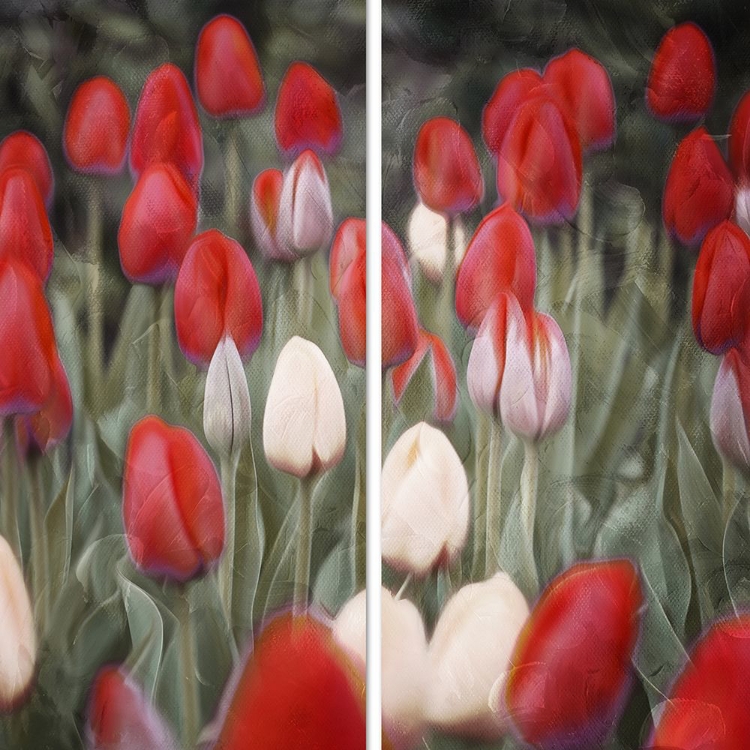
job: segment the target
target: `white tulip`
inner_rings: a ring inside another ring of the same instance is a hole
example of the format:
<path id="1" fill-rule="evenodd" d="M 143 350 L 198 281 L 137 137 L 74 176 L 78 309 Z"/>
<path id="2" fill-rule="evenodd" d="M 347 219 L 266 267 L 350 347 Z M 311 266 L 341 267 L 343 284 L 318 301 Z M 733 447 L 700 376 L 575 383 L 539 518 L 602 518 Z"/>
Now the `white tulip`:
<path id="1" fill-rule="evenodd" d="M 735 218 L 736 222 L 746 233 L 750 234 L 750 188 L 737 189 L 735 208 Z"/>
<path id="2" fill-rule="evenodd" d="M 441 284 L 446 262 L 448 243 L 448 221 L 445 216 L 428 208 L 424 203 L 418 202 L 410 216 L 407 231 L 410 253 L 417 261 L 425 277 L 434 284 Z M 458 217 L 453 220 L 453 238 L 454 268 L 457 270 L 463 258 L 467 245 L 463 221 Z"/>
<path id="3" fill-rule="evenodd" d="M 528 605 L 523 595 L 506 573 L 498 573 L 489 580 L 464 586 L 449 600 L 438 621 L 429 645 L 429 675 L 426 714 L 428 723 L 444 731 L 471 737 L 490 740 L 500 737 L 507 730 L 507 717 L 494 711 L 490 706 L 490 697 L 507 671 L 516 640 L 529 615 Z"/>
<path id="4" fill-rule="evenodd" d="M 300 478 L 326 471 L 339 463 L 344 453 L 346 442 L 346 421 L 343 400 L 336 378 L 323 352 L 313 343 L 295 335 L 283 348 L 278 358 L 266 401 L 263 428 L 263 440 L 266 457 L 270 464 L 279 470 Z"/>
<path id="5" fill-rule="evenodd" d="M 387 589 L 382 588 L 381 611 L 381 684 L 383 722 L 386 732 L 395 750 L 408 750 L 420 742 L 424 726 L 424 701 L 426 692 L 428 668 L 426 635 L 421 615 L 415 606 L 407 600 L 397 600 Z M 335 639 L 358 667 L 364 678 L 366 661 L 366 592 L 362 591 L 347 603 L 336 618 L 333 629 Z"/>
<path id="6" fill-rule="evenodd" d="M 203 426 L 206 439 L 215 451 L 225 457 L 236 456 L 250 439 L 251 419 L 251 404 L 247 381 L 240 355 L 231 336 L 225 336 L 218 344 L 211 361 L 207 375 L 204 396 Z"/>
<path id="7" fill-rule="evenodd" d="M 750 442 L 737 369 L 740 358 L 736 352 L 732 351 L 723 356 L 715 381 L 710 410 L 710 426 L 715 446 L 721 455 L 740 467 L 750 466 Z"/>
<path id="8" fill-rule="evenodd" d="M 19 563 L 6 540 L 0 536 L 0 621 L 3 630 L 0 640 L 0 711 L 7 711 L 16 707 L 29 693 L 29 689 L 34 677 L 37 650 L 35 628 L 30 599 Z"/>
<path id="9" fill-rule="evenodd" d="M 469 489 L 465 471 L 459 457 L 447 437 L 440 431 L 422 421 L 403 433 L 386 458 L 382 472 L 382 552 L 384 560 L 394 568 L 424 575 L 437 564 L 450 564 L 460 552 L 466 541 L 469 523 Z"/>

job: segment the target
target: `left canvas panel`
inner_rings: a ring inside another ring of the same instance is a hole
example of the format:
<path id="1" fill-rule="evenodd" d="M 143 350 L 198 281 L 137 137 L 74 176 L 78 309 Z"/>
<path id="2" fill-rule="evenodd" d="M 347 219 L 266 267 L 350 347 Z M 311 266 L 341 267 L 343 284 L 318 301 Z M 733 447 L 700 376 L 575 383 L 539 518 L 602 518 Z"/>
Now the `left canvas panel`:
<path id="1" fill-rule="evenodd" d="M 72 750 L 334 748 L 364 750 L 365 570 L 365 0 L 102 2 L 24 4 L 23 11 L 0 9 L 0 412 L 3 424 L 0 481 L 0 748 Z"/>

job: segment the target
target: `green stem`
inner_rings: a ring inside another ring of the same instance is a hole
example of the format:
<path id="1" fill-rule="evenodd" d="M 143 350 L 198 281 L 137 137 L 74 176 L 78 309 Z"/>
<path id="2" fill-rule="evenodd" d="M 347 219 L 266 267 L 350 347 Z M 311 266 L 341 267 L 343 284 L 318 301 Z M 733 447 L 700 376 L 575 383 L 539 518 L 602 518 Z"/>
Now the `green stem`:
<path id="1" fill-rule="evenodd" d="M 44 632 L 49 610 L 49 563 L 48 552 L 44 530 L 44 520 L 45 510 L 41 461 L 38 457 L 30 460 L 27 464 L 29 470 L 30 486 L 30 505 L 29 509 L 30 517 L 32 586 L 38 628 L 40 633 Z"/>
<path id="2" fill-rule="evenodd" d="M 225 221 L 228 228 L 237 230 L 241 213 L 242 193 L 242 161 L 240 149 L 241 134 L 237 125 L 233 123 L 226 138 L 224 156 L 225 160 L 226 188 L 224 209 Z"/>
<path id="3" fill-rule="evenodd" d="M 147 410 L 147 412 L 154 414 L 159 412 L 161 404 L 160 337 L 159 331 L 161 327 L 161 288 L 155 286 L 153 300 L 153 324 L 149 333 L 148 350 Z"/>
<path id="4" fill-rule="evenodd" d="M 159 319 L 160 351 L 162 363 L 169 382 L 174 379 L 174 366 L 172 324 L 174 301 L 174 288 L 170 285 L 166 285 L 161 288 L 158 302 L 159 308 Z"/>
<path id="5" fill-rule="evenodd" d="M 452 344 L 454 308 L 455 274 L 456 273 L 454 239 L 455 219 L 449 218 L 447 222 L 447 240 L 445 263 L 436 307 L 440 332 L 447 347 L 451 350 Z"/>
<path id="6" fill-rule="evenodd" d="M 88 279 L 85 290 L 87 296 L 88 338 L 87 352 L 90 388 L 90 401 L 96 413 L 99 409 L 103 395 L 104 359 L 104 306 L 102 290 L 102 250 L 101 246 L 103 218 L 103 207 L 97 184 L 89 193 L 86 246 L 88 265 Z"/>
<path id="7" fill-rule="evenodd" d="M 723 506 L 722 506 L 724 526 L 727 527 L 734 509 L 736 490 L 736 470 L 727 459 L 723 459 L 722 492 Z"/>
<path id="8" fill-rule="evenodd" d="M 389 371 L 383 368 L 382 373 L 381 393 L 382 397 L 381 417 L 383 449 L 387 449 L 391 430 L 393 423 L 395 414 L 392 389 L 390 384 Z"/>
<path id="9" fill-rule="evenodd" d="M 250 532 L 249 538 L 244 542 L 250 559 L 241 559 L 245 575 L 243 585 L 248 596 L 248 616 L 250 628 L 249 638 L 251 643 L 254 637 L 254 608 L 262 564 L 265 544 L 265 533 L 262 516 L 260 509 L 256 467 L 251 441 L 246 448 L 250 451 L 250 464 L 252 472 L 250 479 L 251 490 L 248 494 L 248 501 L 246 509 L 249 515 L 248 520 Z"/>
<path id="10" fill-rule="evenodd" d="M 487 453 L 490 436 L 490 429 L 489 420 L 483 412 L 478 411 L 477 415 L 475 449 L 474 518 L 472 567 L 472 580 L 481 580 L 484 571 L 481 567 L 485 564 L 487 529 L 486 531 L 487 515 Z"/>
<path id="11" fill-rule="evenodd" d="M 312 514 L 313 480 L 309 477 L 299 479 L 299 491 L 298 495 L 299 517 L 298 540 L 295 573 L 294 601 L 293 610 L 295 615 L 299 615 L 307 611 L 309 592 L 312 545 Z"/>
<path id="12" fill-rule="evenodd" d="M 3 523 L 4 535 L 20 564 L 22 558 L 18 519 L 18 478 L 19 464 L 16 451 L 15 433 L 12 418 L 6 418 L 4 424 L 4 441 L 3 452 L 4 456 L 3 469 Z"/>
<path id="13" fill-rule="evenodd" d="M 524 463 L 521 478 L 521 526 L 523 534 L 523 567 L 520 580 L 525 581 L 529 594 L 534 595 L 538 594 L 538 578 L 534 550 L 534 535 L 538 486 L 539 462 L 537 443 L 530 441 L 525 441 L 524 445 L 525 449 Z"/>
<path id="14" fill-rule="evenodd" d="M 185 586 L 178 598 L 176 606 L 179 623 L 182 670 L 182 717 L 183 747 L 188 748 L 194 747 L 200 725 L 200 699 L 198 688 L 195 636 L 193 628 L 193 619 L 190 612 L 189 587 Z"/>
<path id="15" fill-rule="evenodd" d="M 365 543 L 366 515 L 365 471 L 365 450 L 364 431 L 360 428 L 355 453 L 355 482 L 351 520 L 351 554 L 350 561 L 353 587 L 355 592 L 359 590 L 365 585 L 366 571 L 366 547 Z M 360 422 L 364 421 L 364 413 L 363 418 Z"/>
<path id="16" fill-rule="evenodd" d="M 233 583 L 235 560 L 236 510 L 236 478 L 239 455 L 229 457 L 221 457 L 220 468 L 226 513 L 226 519 L 225 546 L 219 568 L 219 584 L 220 596 L 229 631 L 232 632 L 234 623 L 233 616 Z"/>
<path id="17" fill-rule="evenodd" d="M 452 582 L 448 565 L 443 565 L 438 568 L 437 575 L 437 597 L 439 609 L 441 612 L 452 593 Z"/>
<path id="18" fill-rule="evenodd" d="M 486 515 L 485 554 L 485 578 L 500 569 L 500 544 L 502 532 L 502 472 L 503 450 L 503 428 L 499 418 L 491 419 L 489 448 Z"/>

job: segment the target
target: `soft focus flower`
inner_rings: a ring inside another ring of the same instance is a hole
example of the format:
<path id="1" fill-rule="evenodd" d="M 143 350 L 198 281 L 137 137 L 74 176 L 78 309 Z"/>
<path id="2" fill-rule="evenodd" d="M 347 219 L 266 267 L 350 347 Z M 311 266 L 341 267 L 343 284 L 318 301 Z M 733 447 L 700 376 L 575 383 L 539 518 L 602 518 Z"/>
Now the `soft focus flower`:
<path id="1" fill-rule="evenodd" d="M 238 455 L 243 446 L 250 440 L 251 417 L 251 404 L 247 380 L 239 353 L 232 337 L 226 336 L 218 343 L 207 372 L 204 396 L 203 425 L 206 438 L 213 449 L 221 455 L 226 457 Z"/>
<path id="2" fill-rule="evenodd" d="M 47 398 L 43 406 L 38 412 L 17 416 L 15 420 L 16 438 L 20 454 L 25 456 L 32 452 L 44 454 L 67 437 L 71 429 L 73 417 L 73 404 L 67 375 L 61 360 L 56 356 L 50 371 L 51 375 L 51 387 Z"/>
<path id="3" fill-rule="evenodd" d="M 381 661 L 380 668 L 383 723 L 385 731 L 395 750 L 408 750 L 419 743 L 424 725 L 424 703 L 428 680 L 427 641 L 421 614 L 410 601 L 395 598 L 386 588 L 381 589 Z M 342 608 L 333 625 L 333 637 L 355 663 L 364 681 L 365 675 L 367 636 L 367 618 L 366 591 L 361 591 Z"/>
<path id="4" fill-rule="evenodd" d="M 451 422 L 455 415 L 458 401 L 458 390 L 456 370 L 453 358 L 442 340 L 438 336 L 424 330 L 420 330 L 417 348 L 411 358 L 393 369 L 391 374 L 395 401 L 398 405 L 425 359 L 429 371 L 432 388 L 431 396 L 433 407 L 433 417 L 438 422 Z"/>
<path id="5" fill-rule="evenodd" d="M 283 182 L 283 173 L 277 169 L 266 169 L 257 175 L 252 186 L 250 202 L 250 222 L 255 242 L 264 258 L 271 261 L 293 262 L 299 257 L 279 241 L 278 233 L 281 195 Z"/>
<path id="6" fill-rule="evenodd" d="M 308 255 L 328 246 L 333 232 L 333 217 L 330 188 L 325 170 L 320 160 L 312 150 L 305 150 L 284 174 L 279 205 L 278 228 L 278 240 L 281 246 L 300 256 Z"/>
<path id="7" fill-rule="evenodd" d="M 0 258 L 14 258 L 27 264 L 39 277 L 43 282 L 47 280 L 51 271 L 54 255 L 54 243 L 51 229 L 44 204 L 34 179 L 30 173 L 22 168 L 10 168 L 0 175 Z"/>
<path id="8" fill-rule="evenodd" d="M 407 430 L 401 435 L 386 458 L 382 469 L 381 526 L 383 559 L 393 568 L 423 576 L 435 567 L 449 565 L 461 552 L 468 533 L 470 502 L 467 478 L 461 460 L 447 437 L 439 430 L 422 422 Z"/>
<path id="9" fill-rule="evenodd" d="M 68 108 L 63 134 L 63 146 L 68 163 L 76 171 L 100 175 L 111 175 L 120 172 L 125 164 L 130 126 L 130 107 L 120 87 L 112 80 L 104 76 L 97 76 L 82 83 L 75 91 Z"/>
<path id="10" fill-rule="evenodd" d="M 50 206 L 54 192 L 54 177 L 48 154 L 43 144 L 32 134 L 26 131 L 15 131 L 6 137 L 0 144 L 0 174 L 11 168 L 23 168 L 31 174 L 46 205 Z"/>
<path id="11" fill-rule="evenodd" d="M 267 461 L 277 469 L 301 478 L 326 471 L 340 462 L 346 446 L 346 420 L 342 396 L 334 373 L 323 352 L 311 341 L 295 336 L 285 344 L 278 358 L 267 396 L 263 427 L 263 443 Z"/>
<path id="12" fill-rule="evenodd" d="M 466 241 L 463 223 L 457 219 L 450 223 L 443 214 L 433 211 L 420 202 L 415 207 L 410 215 L 407 231 L 410 254 L 418 263 L 426 278 L 431 282 L 438 285 L 442 282 L 449 246 L 452 246 L 453 268 L 458 270 L 466 249 Z M 448 236 L 452 228 L 452 237 Z"/>
<path id="13" fill-rule="evenodd" d="M 656 118 L 669 122 L 690 122 L 698 120 L 707 113 L 713 101 L 716 88 L 716 63 L 711 43 L 703 31 L 696 24 L 689 22 L 672 27 L 663 37 L 653 59 L 646 90 L 647 107 Z"/>
<path id="14" fill-rule="evenodd" d="M 731 215 L 734 204 L 734 187 L 731 174 L 715 142 L 704 128 L 700 126 L 682 140 L 675 154 L 666 180 L 663 202 L 663 219 L 667 231 L 685 245 L 699 244 L 709 230 Z"/>
<path id="15" fill-rule="evenodd" d="M 187 81 L 181 70 L 171 63 L 165 63 L 151 72 L 143 86 L 134 118 L 130 154 L 130 169 L 134 176 L 139 176 L 148 165 L 163 162 L 173 164 L 183 175 L 193 190 L 198 188 L 204 160 L 202 132 L 196 107 Z"/>
<path id="16" fill-rule="evenodd" d="M 328 627 L 308 616 L 300 617 L 283 615 L 269 622 L 256 642 L 254 649 L 235 680 L 230 681 L 219 716 L 221 729 L 213 750 L 245 750 L 249 747 L 299 750 L 365 750 L 366 736 L 364 685 L 356 671 L 335 643 Z"/>
<path id="17" fill-rule="evenodd" d="M 497 156 L 497 188 L 500 197 L 535 222 L 543 224 L 556 224 L 572 218 L 577 209 L 581 193 L 582 173 L 581 148 L 575 126 L 550 93 L 542 90 L 521 103 L 509 126 Z"/>
<path id="18" fill-rule="evenodd" d="M 416 190 L 422 202 L 432 210 L 451 216 L 472 211 L 484 195 L 484 185 L 480 166 L 470 136 L 456 121 L 443 117 L 436 117 L 423 124 L 416 139 L 413 161 L 413 177 Z"/>
<path id="19" fill-rule="evenodd" d="M 3 301 L 3 314 L 0 318 L 0 349 L 3 353 L 3 360 L 0 369 L 0 415 L 5 416 L 34 413 L 45 407 L 53 384 L 52 367 L 57 357 L 55 340 L 51 316 L 40 280 L 26 265 L 12 260 L 0 261 L 0 297 Z"/>
<path id="20" fill-rule="evenodd" d="M 529 615 L 528 605 L 523 595 L 506 573 L 499 573 L 488 580 L 464 586 L 452 596 L 442 611 L 429 644 L 429 678 L 427 682 L 427 721 L 444 731 L 485 740 L 498 739 L 507 729 L 507 717 L 490 706 L 490 697 L 493 689 L 502 691 L 510 657 L 519 634 Z"/>
<path id="21" fill-rule="evenodd" d="M 710 426 L 715 446 L 724 457 L 741 467 L 750 466 L 750 432 L 748 428 L 750 424 L 750 360 L 747 343 L 743 342 L 740 347 L 729 350 L 723 357 L 715 381 L 710 410 Z"/>
<path id="22" fill-rule="evenodd" d="M 175 280 L 196 228 L 198 208 L 196 196 L 178 170 L 170 164 L 153 164 L 143 171 L 123 208 L 118 235 L 118 244 L 121 265 L 124 273 L 131 282 L 158 285 Z"/>
<path id="23" fill-rule="evenodd" d="M 705 349 L 714 354 L 721 354 L 742 341 L 748 328 L 748 311 L 750 307 L 750 237 L 733 222 L 725 221 L 708 233 L 703 242 L 696 266 L 693 284 L 692 303 L 692 324 L 697 341 Z"/>
<path id="24" fill-rule="evenodd" d="M 222 13 L 210 20 L 201 30 L 196 45 L 195 70 L 195 86 L 199 100 L 204 109 L 213 117 L 224 118 L 247 116 L 258 112 L 265 105 L 265 88 L 255 48 L 244 26 L 236 18 Z"/>
<path id="25" fill-rule="evenodd" d="M 174 304 L 176 332 L 181 349 L 189 360 L 200 367 L 208 367 L 218 344 L 225 335 L 232 338 L 243 360 L 249 358 L 259 345 L 263 324 L 263 315 L 260 289 L 254 269 L 244 249 L 234 240 L 213 228 L 195 237 L 185 256 L 176 282 Z"/>
<path id="26" fill-rule="evenodd" d="M 281 151 L 287 156 L 294 157 L 309 148 L 318 154 L 333 155 L 339 151 L 343 136 L 342 118 L 336 93 L 327 81 L 309 64 L 302 62 L 294 62 L 289 66 L 280 86 L 275 111 L 275 130 L 277 143 Z"/>
<path id="27" fill-rule="evenodd" d="M 217 561 L 224 547 L 225 517 L 221 486 L 213 463 L 195 436 L 187 429 L 170 425 L 153 415 L 138 421 L 131 430 L 126 451 L 123 479 L 123 519 L 128 548 L 135 564 L 145 574 L 183 582 L 201 575 Z"/>
<path id="28" fill-rule="evenodd" d="M 728 158 L 732 172 L 743 190 L 747 190 L 750 185 L 750 91 L 743 95 L 734 112 L 729 127 Z M 0 147 L 0 159 L 2 154 L 2 147 Z"/>
<path id="29" fill-rule="evenodd" d="M 747 710 L 750 694 L 747 676 L 750 665 L 750 616 L 744 614 L 712 624 L 692 649 L 687 662 L 673 685 L 668 698 L 658 710 L 656 726 L 648 747 L 681 750 L 745 750 L 750 732 L 750 714 Z"/>
<path id="30" fill-rule="evenodd" d="M 337 300 L 346 293 L 347 281 L 347 276 L 353 264 L 358 258 L 366 257 L 366 219 L 351 217 L 341 223 L 334 237 L 329 258 L 329 284 L 332 297 Z"/>
<path id="31" fill-rule="evenodd" d="M 142 689 L 123 667 L 107 666 L 99 671 L 92 686 L 88 702 L 86 736 L 89 750 L 135 750 L 135 748 L 167 750 L 178 750 L 179 745 L 169 726 L 146 696 Z"/>
<path id="32" fill-rule="evenodd" d="M 517 305 L 514 313 L 508 315 L 505 364 L 499 396 L 500 412 L 503 424 L 518 436 L 527 440 L 538 441 L 558 431 L 567 419 L 571 397 L 571 367 L 569 354 L 563 334 L 555 320 L 549 315 L 533 311 L 524 316 Z"/>
<path id="33" fill-rule="evenodd" d="M 523 310 L 529 310 L 533 305 L 536 281 L 536 257 L 533 239 L 527 223 L 509 205 L 503 205 L 490 212 L 481 222 L 469 243 L 456 283 L 456 313 L 461 323 L 470 330 L 477 331 L 487 311 L 501 293 L 510 292 L 517 298 Z"/>
<path id="34" fill-rule="evenodd" d="M 581 147 L 583 151 L 607 149 L 614 142 L 616 129 L 615 116 L 615 99 L 609 74 L 602 64 L 592 57 L 574 48 L 551 60 L 544 70 L 543 81 L 554 89 L 558 103 L 567 113 L 576 129 Z"/>
<path id="35" fill-rule="evenodd" d="M 620 717 L 631 678 L 631 660 L 638 639 L 643 598 L 637 568 L 627 560 L 580 562 L 554 579 L 542 593 L 519 637 L 511 657 L 504 698 L 512 722 L 522 741 L 541 749 L 572 750 L 603 745 Z"/>
<path id="36" fill-rule="evenodd" d="M 34 678 L 37 654 L 37 644 L 32 609 L 22 570 L 19 563 L 5 538 L 0 537 L 0 618 L 3 628 L 3 636 L 0 642 L 0 712 L 7 713 L 18 707 L 29 695 L 32 682 Z"/>

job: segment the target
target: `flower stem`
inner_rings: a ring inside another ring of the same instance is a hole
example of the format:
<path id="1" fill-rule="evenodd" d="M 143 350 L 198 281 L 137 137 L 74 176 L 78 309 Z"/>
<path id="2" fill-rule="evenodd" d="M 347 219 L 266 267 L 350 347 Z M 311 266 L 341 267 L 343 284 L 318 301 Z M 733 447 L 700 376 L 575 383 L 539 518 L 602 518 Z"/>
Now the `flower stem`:
<path id="1" fill-rule="evenodd" d="M 454 307 L 455 277 L 456 270 L 455 257 L 455 241 L 454 237 L 455 219 L 449 217 L 447 225 L 446 255 L 436 308 L 441 332 L 446 345 L 450 350 L 452 346 Z"/>
<path id="2" fill-rule="evenodd" d="M 16 451 L 15 434 L 12 418 L 6 418 L 4 422 L 3 469 L 3 511 L 2 516 L 4 535 L 20 563 L 22 559 L 18 521 L 18 472 L 19 466 Z"/>
<path id="3" fill-rule="evenodd" d="M 240 149 L 241 134 L 236 124 L 232 124 L 225 140 L 224 161 L 225 159 L 226 188 L 224 208 L 224 217 L 228 228 L 237 230 L 241 213 L 242 187 L 242 159 Z"/>
<path id="4" fill-rule="evenodd" d="M 149 333 L 148 354 L 147 411 L 153 414 L 159 412 L 161 405 L 161 383 L 160 360 L 160 339 L 159 330 L 161 326 L 161 291 L 159 287 L 155 287 L 153 301 L 153 324 Z"/>
<path id="5" fill-rule="evenodd" d="M 298 502 L 300 515 L 299 519 L 298 540 L 295 573 L 294 601 L 293 610 L 295 615 L 303 614 L 308 606 L 312 544 L 312 515 L 313 481 L 309 476 L 299 480 Z"/>
<path id="6" fill-rule="evenodd" d="M 306 256 L 296 261 L 294 265 L 294 276 L 295 286 L 297 290 L 298 318 L 304 332 L 309 331 L 311 327 L 314 304 L 314 278 L 312 268 L 312 256 Z"/>
<path id="7" fill-rule="evenodd" d="M 103 215 L 102 200 L 96 185 L 89 193 L 86 246 L 88 265 L 88 280 L 85 286 L 87 301 L 88 344 L 87 348 L 90 391 L 90 402 L 95 412 L 99 409 L 103 395 L 104 351 L 104 308 L 102 290 L 102 261 L 101 246 Z"/>
<path id="8" fill-rule="evenodd" d="M 45 512 L 41 461 L 37 458 L 33 458 L 27 464 L 29 470 L 30 486 L 30 504 L 29 508 L 30 518 L 31 546 L 32 588 L 34 598 L 37 624 L 40 633 L 44 633 L 46 623 L 49 610 L 49 561 L 44 529 L 44 516 Z"/>
<path id="9" fill-rule="evenodd" d="M 736 489 L 736 471 L 729 461 L 723 459 L 722 490 L 722 496 L 723 502 L 722 506 L 724 526 L 727 527 L 734 509 Z"/>
<path id="10" fill-rule="evenodd" d="M 225 546 L 219 568 L 219 584 L 220 596 L 229 632 L 233 632 L 233 584 L 235 556 L 236 514 L 236 478 L 239 455 L 221 458 L 220 467 L 226 514 Z"/>
<path id="11" fill-rule="evenodd" d="M 503 429 L 500 419 L 491 419 L 490 430 L 486 508 L 485 547 L 485 578 L 500 569 L 500 543 L 502 531 L 502 471 L 503 449 Z"/>
<path id="12" fill-rule="evenodd" d="M 352 582 L 355 592 L 365 585 L 366 574 L 366 553 L 365 540 L 366 518 L 365 467 L 365 432 L 363 428 L 365 420 L 365 411 L 363 410 L 359 423 L 355 454 L 355 482 L 351 520 L 351 556 L 350 560 L 351 568 Z"/>
<path id="13" fill-rule="evenodd" d="M 485 564 L 487 529 L 487 471 L 486 456 L 490 437 L 489 420 L 483 412 L 479 411 L 477 415 L 476 436 L 474 449 L 475 467 L 474 498 L 474 521 L 472 567 L 471 571 L 473 580 L 481 580 L 484 572 L 481 567 Z"/>
<path id="14" fill-rule="evenodd" d="M 197 737 L 200 724 L 200 699 L 198 688 L 195 637 L 190 609 L 189 592 L 187 585 L 178 597 L 177 605 L 179 625 L 182 669 L 182 716 L 183 746 L 187 748 L 194 747 Z"/>
<path id="15" fill-rule="evenodd" d="M 536 443 L 532 441 L 524 441 L 525 450 L 524 463 L 521 478 L 521 526 L 523 534 L 522 544 L 523 556 L 523 567 L 521 573 L 521 579 L 526 585 L 529 595 L 536 595 L 538 591 L 538 577 L 534 552 L 534 535 L 538 486 L 539 463 L 538 448 Z"/>

